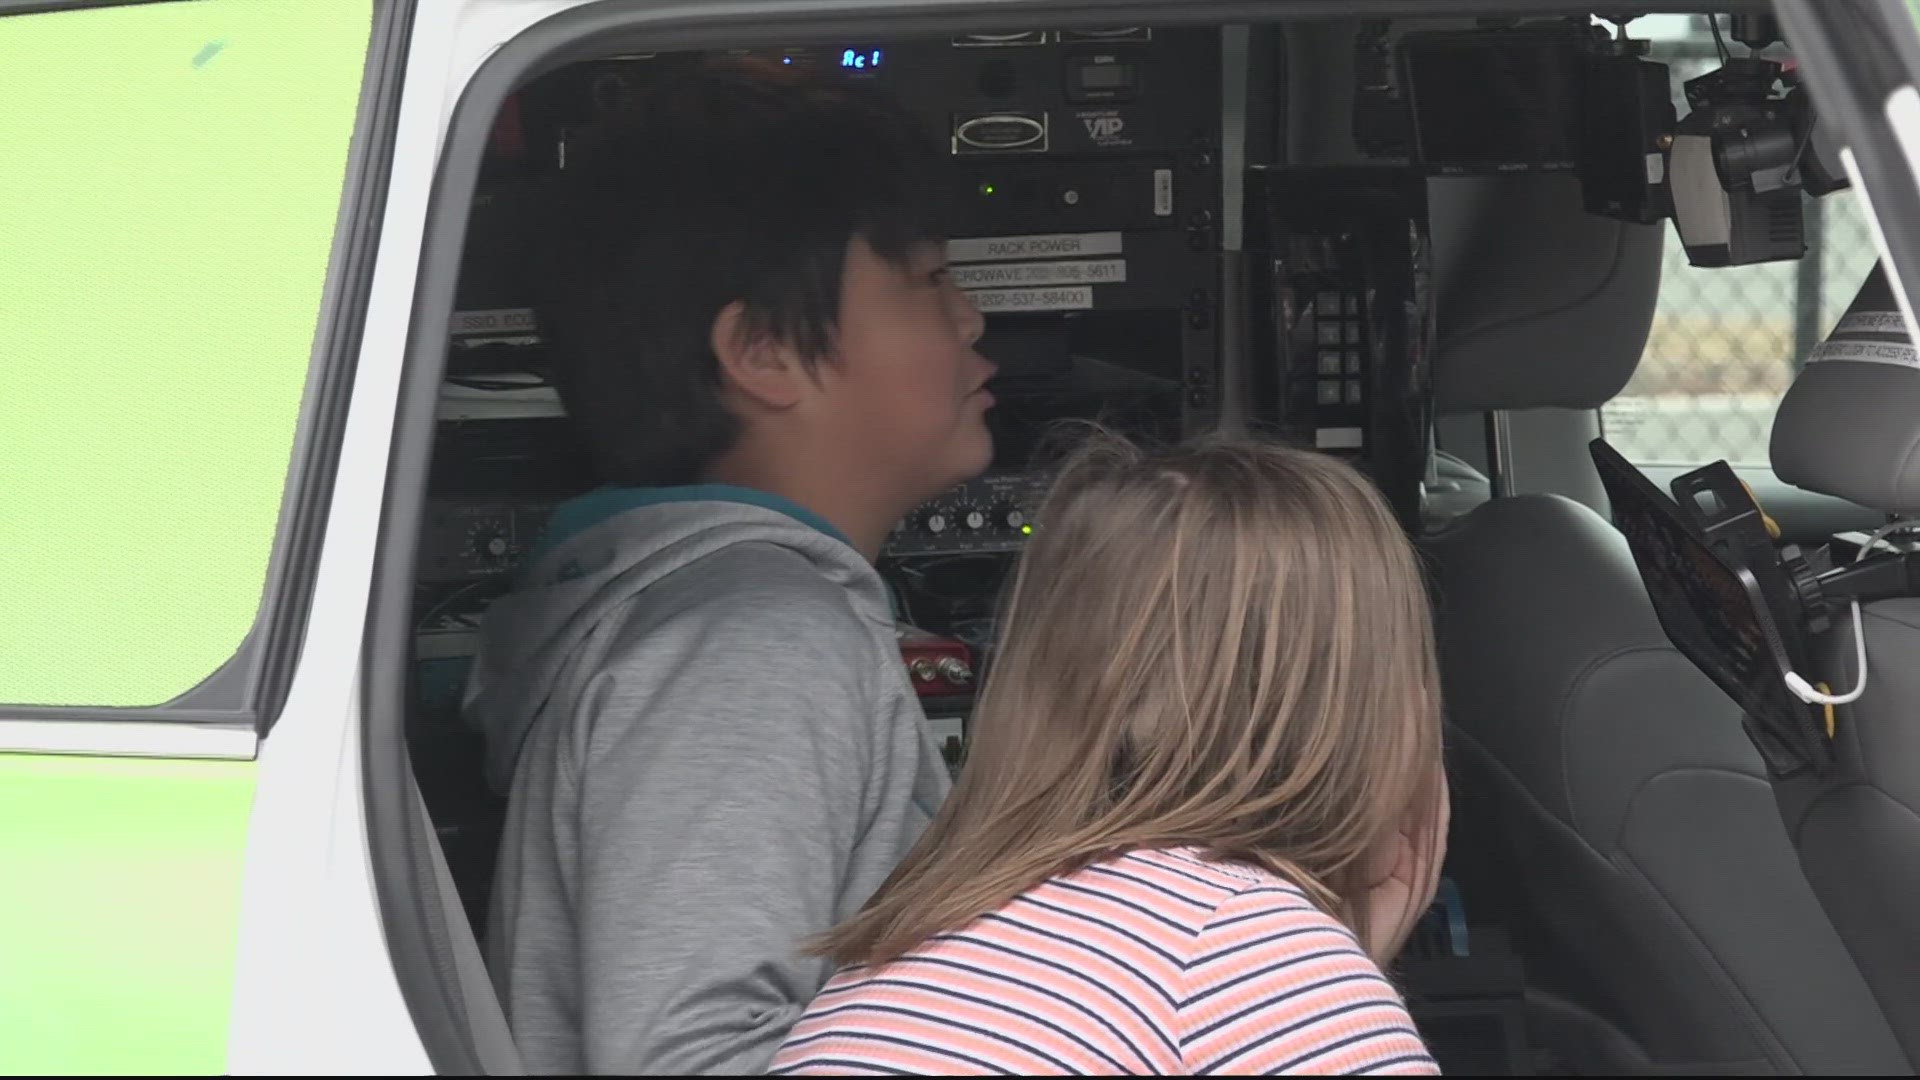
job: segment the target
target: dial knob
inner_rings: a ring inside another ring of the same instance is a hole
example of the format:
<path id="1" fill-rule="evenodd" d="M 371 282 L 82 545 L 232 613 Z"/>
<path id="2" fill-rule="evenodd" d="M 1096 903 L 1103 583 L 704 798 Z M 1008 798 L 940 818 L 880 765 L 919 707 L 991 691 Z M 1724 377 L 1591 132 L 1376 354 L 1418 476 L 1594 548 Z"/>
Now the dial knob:
<path id="1" fill-rule="evenodd" d="M 988 520 L 984 507 L 979 503 L 970 499 L 961 498 L 950 503 L 946 511 L 950 528 L 958 530 L 965 534 L 973 534 L 981 531 L 987 526 Z"/>
<path id="2" fill-rule="evenodd" d="M 988 510 L 989 526 L 995 530 L 1013 535 L 1021 535 L 1027 522 L 1026 514 L 1020 506 L 1010 499 L 1003 499 L 995 502 Z"/>
<path id="3" fill-rule="evenodd" d="M 511 556 L 511 544 L 506 527 L 498 522 L 481 521 L 474 524 L 468 530 L 469 551 L 476 557 L 488 563 L 503 563 Z"/>
<path id="4" fill-rule="evenodd" d="M 949 517 L 944 511 L 936 509 L 928 513 L 924 520 L 924 526 L 927 532 L 936 535 L 944 534 L 951 527 L 952 523 Z"/>

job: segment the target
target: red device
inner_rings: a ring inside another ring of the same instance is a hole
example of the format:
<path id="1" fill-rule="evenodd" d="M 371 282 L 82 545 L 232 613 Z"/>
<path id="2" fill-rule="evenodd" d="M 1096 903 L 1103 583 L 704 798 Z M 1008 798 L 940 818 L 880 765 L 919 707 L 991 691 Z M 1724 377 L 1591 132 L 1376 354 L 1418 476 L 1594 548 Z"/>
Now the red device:
<path id="1" fill-rule="evenodd" d="M 896 634 L 903 662 L 916 693 L 923 697 L 938 697 L 969 693 L 973 690 L 974 670 L 971 650 L 965 643 L 926 631 L 907 623 L 896 622 Z"/>
<path id="2" fill-rule="evenodd" d="M 517 163 L 522 160 L 526 153 L 525 131 L 523 126 L 519 94 L 511 94 L 506 99 L 497 115 L 495 124 L 490 134 L 489 153 L 502 160 Z"/>

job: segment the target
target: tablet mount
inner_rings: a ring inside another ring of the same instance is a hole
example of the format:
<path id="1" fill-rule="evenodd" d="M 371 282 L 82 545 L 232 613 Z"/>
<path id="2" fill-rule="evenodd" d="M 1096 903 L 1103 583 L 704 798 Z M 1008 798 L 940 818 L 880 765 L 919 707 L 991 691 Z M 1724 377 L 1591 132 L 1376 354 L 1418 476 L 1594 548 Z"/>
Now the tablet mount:
<path id="1" fill-rule="evenodd" d="M 1825 776 L 1832 767 L 1833 706 L 1857 699 L 1867 676 L 1858 604 L 1920 594 L 1920 537 L 1900 535 L 1911 523 L 1890 524 L 1870 535 L 1841 534 L 1816 549 L 1779 541 L 1780 530 L 1726 461 L 1718 461 L 1675 478 L 1669 498 L 1601 438 L 1589 447 L 1663 627 L 1677 649 L 1739 702 L 1748 716 L 1747 730 L 1777 780 L 1808 772 Z M 1849 693 L 1836 693 L 1797 674 L 1822 668 L 1815 645 L 1837 629 L 1835 615 L 1851 608 L 1857 671 L 1839 674 Z"/>

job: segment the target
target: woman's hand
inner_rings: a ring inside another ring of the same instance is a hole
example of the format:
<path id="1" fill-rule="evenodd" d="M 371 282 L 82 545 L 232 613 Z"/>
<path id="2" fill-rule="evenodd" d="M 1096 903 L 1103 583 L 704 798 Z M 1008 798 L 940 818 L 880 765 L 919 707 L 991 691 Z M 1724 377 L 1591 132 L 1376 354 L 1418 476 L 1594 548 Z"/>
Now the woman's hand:
<path id="1" fill-rule="evenodd" d="M 1363 869 L 1360 894 L 1354 902 L 1366 911 L 1367 951 L 1384 968 L 1395 959 L 1432 902 L 1437 891 L 1450 822 L 1449 789 L 1443 769 L 1428 801 L 1409 807 L 1398 830 L 1379 845 Z"/>

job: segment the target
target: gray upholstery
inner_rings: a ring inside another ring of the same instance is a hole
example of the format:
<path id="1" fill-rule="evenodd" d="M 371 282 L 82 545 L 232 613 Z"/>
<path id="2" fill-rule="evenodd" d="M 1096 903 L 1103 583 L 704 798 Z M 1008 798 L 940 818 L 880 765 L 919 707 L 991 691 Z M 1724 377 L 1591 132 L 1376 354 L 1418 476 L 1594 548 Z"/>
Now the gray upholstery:
<path id="1" fill-rule="evenodd" d="M 1778 410 L 1769 453 L 1777 476 L 1792 485 L 1878 508 L 1912 513 L 1920 510 L 1920 369 L 1883 269 L 1876 264 L 1831 337 L 1817 349 L 1786 394 Z"/>
<path id="2" fill-rule="evenodd" d="M 1583 212 L 1581 184 L 1569 175 L 1537 174 L 1435 178 L 1429 185 L 1438 339 L 1434 363 L 1435 405 L 1443 413 L 1542 408 L 1596 408 L 1617 394 L 1632 375 L 1651 325 L 1660 281 L 1665 227 L 1630 224 Z"/>
<path id="3" fill-rule="evenodd" d="M 1556 495 L 1494 499 L 1424 545 L 1433 564 L 1440 657 L 1456 781 L 1456 869 L 1472 911 L 1505 916 L 1528 963 L 1529 981 L 1610 1024 L 1605 1036 L 1581 1040 L 1598 1059 L 1570 1062 L 1584 1071 L 1800 1073 L 1911 1072 L 1911 1065 L 1800 870 L 1758 755 L 1745 738 L 1737 706 L 1672 648 L 1659 626 L 1622 535 L 1594 511 Z"/>
<path id="4" fill-rule="evenodd" d="M 1789 781 L 1777 787 L 1781 812 L 1798 846 L 1802 865 L 1833 922 L 1849 945 L 1909 1055 L 1920 1062 L 1920 724 L 1915 723 L 1920 697 L 1920 599 L 1898 599 L 1863 606 L 1870 683 L 1858 702 L 1836 708 L 1836 747 L 1842 768 L 1832 777 Z M 1850 691 L 1856 677 L 1851 632 L 1829 633 L 1821 643 L 1830 683 Z"/>
<path id="5" fill-rule="evenodd" d="M 1875 602 L 1862 607 L 1869 681 L 1859 701 L 1836 707 L 1835 744 L 1839 766 L 1828 776 L 1796 779 L 1776 786 L 1780 807 L 1810 881 L 1862 969 L 1910 1056 L 1920 1062 L 1920 723 L 1920 598 Z M 1797 486 L 1909 516 L 1920 507 L 1920 368 L 1884 271 L 1873 269 L 1844 318 L 1797 377 L 1778 413 L 1771 451 L 1777 474 Z M 1819 677 L 1843 693 L 1857 684 L 1850 619 L 1814 643 Z"/>

